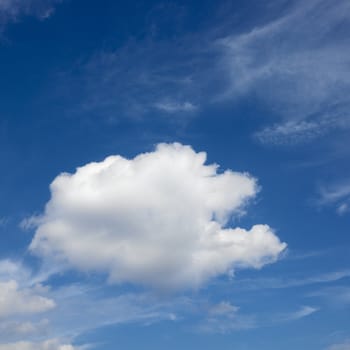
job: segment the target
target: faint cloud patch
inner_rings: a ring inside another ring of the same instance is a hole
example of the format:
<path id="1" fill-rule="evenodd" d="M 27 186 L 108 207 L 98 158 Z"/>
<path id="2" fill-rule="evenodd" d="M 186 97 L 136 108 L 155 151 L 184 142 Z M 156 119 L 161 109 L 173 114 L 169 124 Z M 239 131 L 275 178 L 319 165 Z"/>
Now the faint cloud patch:
<path id="1" fill-rule="evenodd" d="M 298 310 L 294 312 L 287 314 L 281 317 L 286 321 L 291 321 L 296 320 L 309 316 L 318 311 L 319 311 L 319 308 L 312 307 L 308 306 L 303 306 Z"/>
<path id="2" fill-rule="evenodd" d="M 343 306 L 350 305 L 350 287 L 344 286 L 333 286 L 331 287 L 323 288 L 315 291 L 308 294 L 309 297 L 319 297 L 326 300 L 327 301 L 331 304 L 333 304 L 337 306 Z"/>
<path id="3" fill-rule="evenodd" d="M 325 186 L 321 186 L 319 189 L 318 197 L 315 202 L 319 206 L 332 206 L 336 208 L 336 212 L 340 215 L 348 214 L 350 210 L 350 181 L 343 181 L 341 182 L 335 183 L 331 185 Z"/>
<path id="4" fill-rule="evenodd" d="M 319 284 L 324 284 L 342 280 L 350 277 L 350 270 L 341 270 L 343 271 L 338 271 L 327 273 L 301 278 L 287 278 L 289 279 L 275 277 L 273 278 L 264 278 L 244 279 L 235 281 L 236 287 L 245 290 L 275 289 L 288 288 L 300 287 L 308 285 Z"/>
<path id="5" fill-rule="evenodd" d="M 199 323 L 196 329 L 198 331 L 206 333 L 219 333 L 223 334 L 228 333 L 235 331 L 249 329 L 257 327 L 255 316 L 253 315 L 247 315 L 239 314 L 239 307 L 232 305 L 230 302 L 224 301 L 221 302 L 213 305 L 208 308 L 206 317 Z"/>
<path id="6" fill-rule="evenodd" d="M 327 350 L 350 350 L 350 340 L 347 340 L 341 343 L 334 344 L 328 347 Z"/>
<path id="7" fill-rule="evenodd" d="M 0 228 L 5 228 L 9 222 L 9 218 L 5 217 L 0 217 Z"/>
<path id="8" fill-rule="evenodd" d="M 318 137 L 324 134 L 328 131 L 326 125 L 323 127 L 320 125 L 324 123 L 301 121 L 289 121 L 282 124 L 276 124 L 272 126 L 267 127 L 255 133 L 255 138 L 262 143 L 267 144 L 281 145 L 282 144 L 294 144 L 302 142 L 306 142 Z"/>
<path id="9" fill-rule="evenodd" d="M 339 215 L 343 215 L 349 212 L 350 210 L 349 204 L 347 203 L 343 203 L 341 204 L 340 204 L 336 210 Z"/>
<path id="10" fill-rule="evenodd" d="M 16 321 L 0 322 L 0 336 L 3 341 L 7 340 L 11 341 L 12 340 L 20 339 L 24 337 L 28 337 L 34 335 L 46 335 L 48 332 L 49 322 L 46 318 L 37 322 L 25 321 Z"/>
<path id="11" fill-rule="evenodd" d="M 45 20 L 53 14 L 56 5 L 64 0 L 0 0 L 0 27 L 8 23 L 13 22 L 18 22 L 22 17 L 27 16 L 32 16 L 36 17 L 41 20 Z"/>
<path id="12" fill-rule="evenodd" d="M 168 113 L 185 112 L 193 112 L 197 110 L 197 106 L 196 106 L 190 102 L 159 102 L 154 104 L 155 108 Z"/>
<path id="13" fill-rule="evenodd" d="M 74 100 L 70 101 L 70 96 L 61 91 L 74 108 L 70 113 L 87 116 L 97 114 L 108 120 L 113 121 L 125 118 L 139 120 L 153 115 L 156 111 L 171 115 L 175 115 L 181 119 L 182 114 L 187 118 L 199 109 L 203 87 L 199 88 L 197 81 L 199 73 L 196 69 L 197 64 L 205 59 L 206 53 L 198 48 L 188 49 L 190 45 L 185 38 L 183 42 L 179 41 L 163 42 L 130 40 L 121 47 L 114 50 L 102 50 L 83 62 L 78 62 L 72 71 L 63 73 L 60 77 L 60 85 L 65 86 L 69 84 L 75 91 Z M 204 57 L 198 54 L 203 53 Z"/>
<path id="14" fill-rule="evenodd" d="M 269 16 L 270 6 L 262 6 L 263 20 L 256 21 L 248 27 L 233 26 L 227 13 L 208 29 L 189 34 L 179 31 L 176 36 L 160 41 L 158 34 L 162 24 L 152 21 L 150 32 L 143 40 L 132 39 L 115 48 L 100 50 L 87 59 L 82 60 L 69 72 L 62 73 L 60 82 L 54 85 L 64 86 L 61 92 L 72 107 L 70 114 L 82 115 L 86 118 L 97 115 L 111 121 L 129 118 L 136 120 L 159 117 L 159 112 L 172 116 L 171 121 L 194 116 L 207 107 L 224 103 L 235 103 L 252 99 L 268 109 L 270 116 L 263 128 L 255 133 L 255 139 L 264 144 L 287 145 L 309 142 L 333 132 L 350 130 L 350 98 L 347 92 L 350 88 L 350 54 L 348 33 L 350 29 L 350 3 L 345 0 L 338 1 L 336 7 L 331 0 L 292 1 L 287 11 L 280 11 L 279 15 Z M 66 94 L 67 84 L 74 93 Z"/>

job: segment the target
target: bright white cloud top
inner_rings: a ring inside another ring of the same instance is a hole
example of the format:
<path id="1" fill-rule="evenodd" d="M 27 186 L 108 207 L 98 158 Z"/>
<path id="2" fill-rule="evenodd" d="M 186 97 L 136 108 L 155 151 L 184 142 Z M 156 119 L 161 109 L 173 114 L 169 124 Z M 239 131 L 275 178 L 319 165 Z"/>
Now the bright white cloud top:
<path id="1" fill-rule="evenodd" d="M 118 283 L 126 282 L 168 289 L 198 287 L 210 278 L 229 272 L 237 266 L 259 268 L 267 263 L 274 262 L 285 247 L 268 225 L 255 225 L 249 230 L 227 227 L 232 215 L 241 213 L 247 201 L 255 196 L 258 190 L 256 180 L 249 175 L 228 170 L 222 173 L 218 173 L 218 165 L 206 165 L 206 152 L 197 153 L 189 146 L 175 144 L 159 144 L 153 152 L 141 154 L 132 159 L 127 159 L 120 156 L 111 156 L 100 162 L 90 163 L 77 169 L 74 174 L 62 173 L 51 183 L 51 196 L 44 213 L 38 221 L 36 233 L 30 247 L 33 252 L 47 259 L 52 259 L 83 271 L 100 271 L 108 274 L 111 282 Z"/>

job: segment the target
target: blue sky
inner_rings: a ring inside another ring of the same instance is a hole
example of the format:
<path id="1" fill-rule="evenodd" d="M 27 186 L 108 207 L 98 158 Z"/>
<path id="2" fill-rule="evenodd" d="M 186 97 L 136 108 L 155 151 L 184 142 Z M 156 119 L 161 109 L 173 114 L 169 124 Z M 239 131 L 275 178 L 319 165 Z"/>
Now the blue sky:
<path id="1" fill-rule="evenodd" d="M 133 349 L 270 349 L 350 350 L 350 262 L 349 258 L 350 198 L 350 94 L 350 5 L 348 1 L 164 1 L 0 0 L 0 196 L 0 349 L 32 350 Z"/>

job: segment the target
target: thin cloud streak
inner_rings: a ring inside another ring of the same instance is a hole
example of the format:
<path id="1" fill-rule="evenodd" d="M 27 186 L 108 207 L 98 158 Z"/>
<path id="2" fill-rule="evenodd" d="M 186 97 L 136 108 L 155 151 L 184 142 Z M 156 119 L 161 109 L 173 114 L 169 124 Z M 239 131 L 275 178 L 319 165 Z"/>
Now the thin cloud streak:
<path id="1" fill-rule="evenodd" d="M 334 282 L 350 277 L 350 270 L 346 270 L 342 271 L 338 271 L 320 275 L 297 279 L 266 278 L 246 279 L 238 280 L 238 279 L 234 281 L 236 288 L 240 288 L 248 290 L 265 289 L 276 289 L 289 288 L 300 287 L 308 285 L 318 284 L 322 284 Z"/>

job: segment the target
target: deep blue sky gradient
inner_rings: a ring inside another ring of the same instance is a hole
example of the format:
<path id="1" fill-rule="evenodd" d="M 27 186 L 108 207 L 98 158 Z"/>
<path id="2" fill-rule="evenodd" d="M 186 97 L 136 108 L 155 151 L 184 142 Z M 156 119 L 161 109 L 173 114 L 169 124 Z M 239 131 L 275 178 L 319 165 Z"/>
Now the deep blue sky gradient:
<path id="1" fill-rule="evenodd" d="M 160 320 L 150 324 L 138 320 L 103 327 L 96 321 L 96 328 L 78 334 L 74 342 L 95 344 L 97 349 L 258 349 L 329 349 L 332 344 L 347 342 L 350 337 L 350 275 L 320 282 L 317 277 L 350 270 L 349 249 L 349 212 L 339 215 L 333 202 L 322 204 L 320 198 L 320 188 L 349 184 L 349 129 L 344 127 L 321 133 L 317 137 L 283 143 L 260 142 L 255 135 L 259 130 L 294 118 L 291 114 L 280 116 L 280 109 L 252 90 L 230 98 L 215 98 L 216 91 L 225 91 L 229 74 L 224 66 L 215 63 L 219 54 L 206 46 L 217 39 L 246 33 L 287 15 L 296 7 L 304 6 L 303 2 L 281 1 L 173 1 L 169 2 L 151 1 L 68 0 L 56 5 L 54 14 L 43 21 L 33 16 L 23 16 L 5 25 L 0 36 L 0 189 L 0 217 L 5 218 L 1 228 L 0 257 L 22 260 L 34 269 L 40 263 L 26 251 L 34 232 L 20 228 L 20 222 L 27 217 L 41 212 L 50 197 L 49 184 L 60 172 L 74 172 L 76 167 L 117 153 L 128 158 L 150 150 L 159 142 L 178 142 L 191 145 L 196 151 L 207 151 L 209 163 L 218 163 L 223 170 L 228 168 L 250 173 L 259 180 L 261 191 L 238 224 L 247 228 L 256 222 L 267 223 L 275 229 L 281 240 L 288 243 L 288 252 L 276 263 L 257 271 L 240 270 L 231 282 L 225 275 L 197 292 L 184 292 L 183 297 L 214 302 L 226 300 L 240 307 L 240 314 L 254 316 L 257 325 L 249 329 L 229 329 L 224 332 L 204 333 L 195 328 L 202 322 L 202 314 L 185 310 L 174 301 L 174 312 L 181 316 L 176 321 Z M 185 97 L 178 86 L 160 82 L 148 89 L 133 78 L 144 70 L 151 71 L 160 67 L 169 68 L 161 70 L 163 78 L 193 74 L 201 85 L 191 89 L 189 97 L 198 108 L 192 112 L 182 111 L 171 113 L 149 107 L 159 96 L 159 90 L 183 101 Z M 102 288 L 99 299 L 138 290 L 138 286 L 105 286 L 102 278 L 73 273 L 51 279 L 52 289 L 78 282 Z M 289 315 L 304 306 L 311 306 L 319 310 L 308 316 L 287 320 Z M 102 61 L 100 53 L 120 56 L 121 60 Z M 343 35 L 349 25 L 334 30 L 332 36 Z M 321 105 L 327 104 L 334 97 L 325 93 Z M 324 39 L 327 46 L 333 39 L 336 47 L 338 40 L 330 35 Z M 276 46 L 282 47 L 285 42 L 276 35 Z M 133 102 L 143 110 L 142 114 L 135 112 Z M 108 79 L 108 72 L 111 68 L 117 72 Z M 282 80 L 279 89 L 286 89 Z M 339 298 L 339 289 L 346 295 Z M 349 203 L 349 197 L 339 199 Z M 299 78 L 293 74 L 286 79 Z M 326 1 L 313 2 L 325 5 Z"/>

